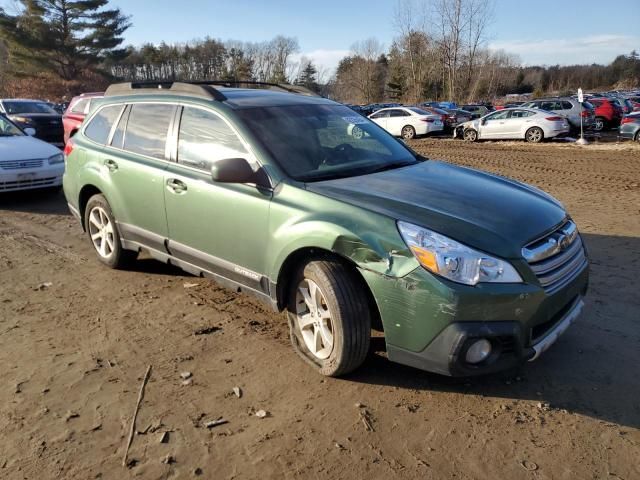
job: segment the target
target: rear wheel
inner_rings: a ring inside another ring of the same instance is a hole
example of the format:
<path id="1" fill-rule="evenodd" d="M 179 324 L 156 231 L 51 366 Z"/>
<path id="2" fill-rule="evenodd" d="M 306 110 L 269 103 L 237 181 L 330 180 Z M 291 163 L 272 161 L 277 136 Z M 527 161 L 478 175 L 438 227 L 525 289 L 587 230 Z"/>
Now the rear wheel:
<path id="1" fill-rule="evenodd" d="M 476 130 L 472 129 L 468 129 L 464 131 L 463 137 L 465 141 L 467 141 L 474 142 L 478 140 L 478 134 Z"/>
<path id="2" fill-rule="evenodd" d="M 401 135 L 403 139 L 411 139 L 415 138 L 416 134 L 416 132 L 413 126 L 409 125 L 403 127 L 401 131 Z"/>
<path id="3" fill-rule="evenodd" d="M 541 142 L 544 138 L 544 133 L 541 128 L 537 127 L 531 127 L 525 134 L 525 138 L 527 142 L 533 143 L 537 143 Z"/>
<path id="4" fill-rule="evenodd" d="M 636 142 L 640 142 L 640 130 L 637 132 L 636 133 L 634 139 Z"/>
<path id="5" fill-rule="evenodd" d="M 110 207 L 105 197 L 101 193 L 91 197 L 88 202 L 85 209 L 85 224 L 87 233 L 100 261 L 111 268 L 117 269 L 127 267 L 137 256 L 137 252 L 126 250 L 122 248 L 120 237 L 116 222 Z"/>
<path id="6" fill-rule="evenodd" d="M 594 124 L 594 130 L 598 131 L 602 131 L 603 130 L 605 126 L 605 122 L 604 118 L 600 117 L 596 117 Z"/>
<path id="7" fill-rule="evenodd" d="M 351 372 L 360 366 L 367 356 L 370 342 L 371 320 L 367 299 L 353 272 L 340 262 L 330 259 L 311 261 L 302 267 L 295 276 L 289 293 L 288 314 L 292 345 L 297 352 L 323 375 L 330 376 L 339 376 Z"/>

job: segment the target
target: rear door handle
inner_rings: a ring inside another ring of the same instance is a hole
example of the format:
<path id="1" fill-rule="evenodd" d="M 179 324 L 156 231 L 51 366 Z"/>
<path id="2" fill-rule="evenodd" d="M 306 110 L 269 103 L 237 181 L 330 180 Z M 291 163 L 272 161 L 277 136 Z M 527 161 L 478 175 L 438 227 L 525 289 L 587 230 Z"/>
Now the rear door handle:
<path id="1" fill-rule="evenodd" d="M 170 191 L 174 193 L 179 194 L 183 193 L 187 191 L 187 184 L 177 179 L 171 178 L 169 179 L 168 179 L 166 183 L 167 187 Z"/>
<path id="2" fill-rule="evenodd" d="M 118 169 L 118 165 L 114 160 L 108 159 L 104 161 L 104 164 L 110 172 L 114 172 Z"/>

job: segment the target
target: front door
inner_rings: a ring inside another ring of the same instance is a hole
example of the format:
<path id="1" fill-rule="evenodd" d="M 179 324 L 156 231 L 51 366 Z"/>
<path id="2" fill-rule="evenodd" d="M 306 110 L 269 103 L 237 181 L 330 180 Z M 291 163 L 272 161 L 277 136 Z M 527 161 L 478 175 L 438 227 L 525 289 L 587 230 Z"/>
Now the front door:
<path id="1" fill-rule="evenodd" d="M 246 184 L 214 183 L 211 178 L 211 166 L 218 160 L 230 158 L 244 158 L 257 167 L 256 159 L 229 123 L 213 111 L 198 107 L 185 106 L 182 110 L 178 133 L 176 162 L 172 162 L 165 173 L 164 190 L 169 236 L 168 248 L 172 255 L 185 262 L 247 286 L 266 294 L 265 261 L 264 256 L 271 191 Z"/>
<path id="2" fill-rule="evenodd" d="M 480 138 L 484 139 L 501 138 L 505 138 L 508 133 L 508 128 L 506 124 L 507 118 L 509 114 L 508 110 L 503 110 L 486 116 L 482 121 L 483 123 L 480 128 Z"/>

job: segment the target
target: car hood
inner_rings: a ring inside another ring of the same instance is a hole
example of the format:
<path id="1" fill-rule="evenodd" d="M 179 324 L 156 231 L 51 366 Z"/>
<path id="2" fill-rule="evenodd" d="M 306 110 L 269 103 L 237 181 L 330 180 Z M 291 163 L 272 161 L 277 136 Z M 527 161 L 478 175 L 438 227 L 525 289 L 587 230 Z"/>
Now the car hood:
<path id="1" fill-rule="evenodd" d="M 563 222 L 567 215 L 563 206 L 549 195 L 536 188 L 492 174 L 436 161 L 426 161 L 412 166 L 362 176 L 311 183 L 307 183 L 307 189 L 316 193 L 346 202 L 396 219 L 413 223 L 428 228 L 483 251 L 506 258 L 521 258 L 521 248 L 528 243 L 546 233 Z"/>
<path id="2" fill-rule="evenodd" d="M 61 152 L 59 149 L 45 142 L 29 136 L 13 136 L 9 137 L 0 137 L 0 159 L 5 160 L 15 160 L 44 159 Z"/>

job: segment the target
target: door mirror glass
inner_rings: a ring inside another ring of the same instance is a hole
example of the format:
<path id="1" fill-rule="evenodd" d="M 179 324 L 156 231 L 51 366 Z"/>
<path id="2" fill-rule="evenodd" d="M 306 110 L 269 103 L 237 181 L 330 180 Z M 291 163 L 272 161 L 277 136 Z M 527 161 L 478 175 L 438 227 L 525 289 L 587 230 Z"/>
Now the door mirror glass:
<path id="1" fill-rule="evenodd" d="M 269 186 L 268 178 L 262 169 L 254 171 L 250 164 L 245 158 L 228 158 L 214 162 L 211 168 L 211 177 L 214 182 L 223 183 L 236 183 L 241 184 L 252 183 L 261 186 Z"/>
<path id="2" fill-rule="evenodd" d="M 29 136 L 34 136 L 36 135 L 36 131 L 34 128 L 28 127 L 24 129 L 24 133 L 28 135 Z"/>

